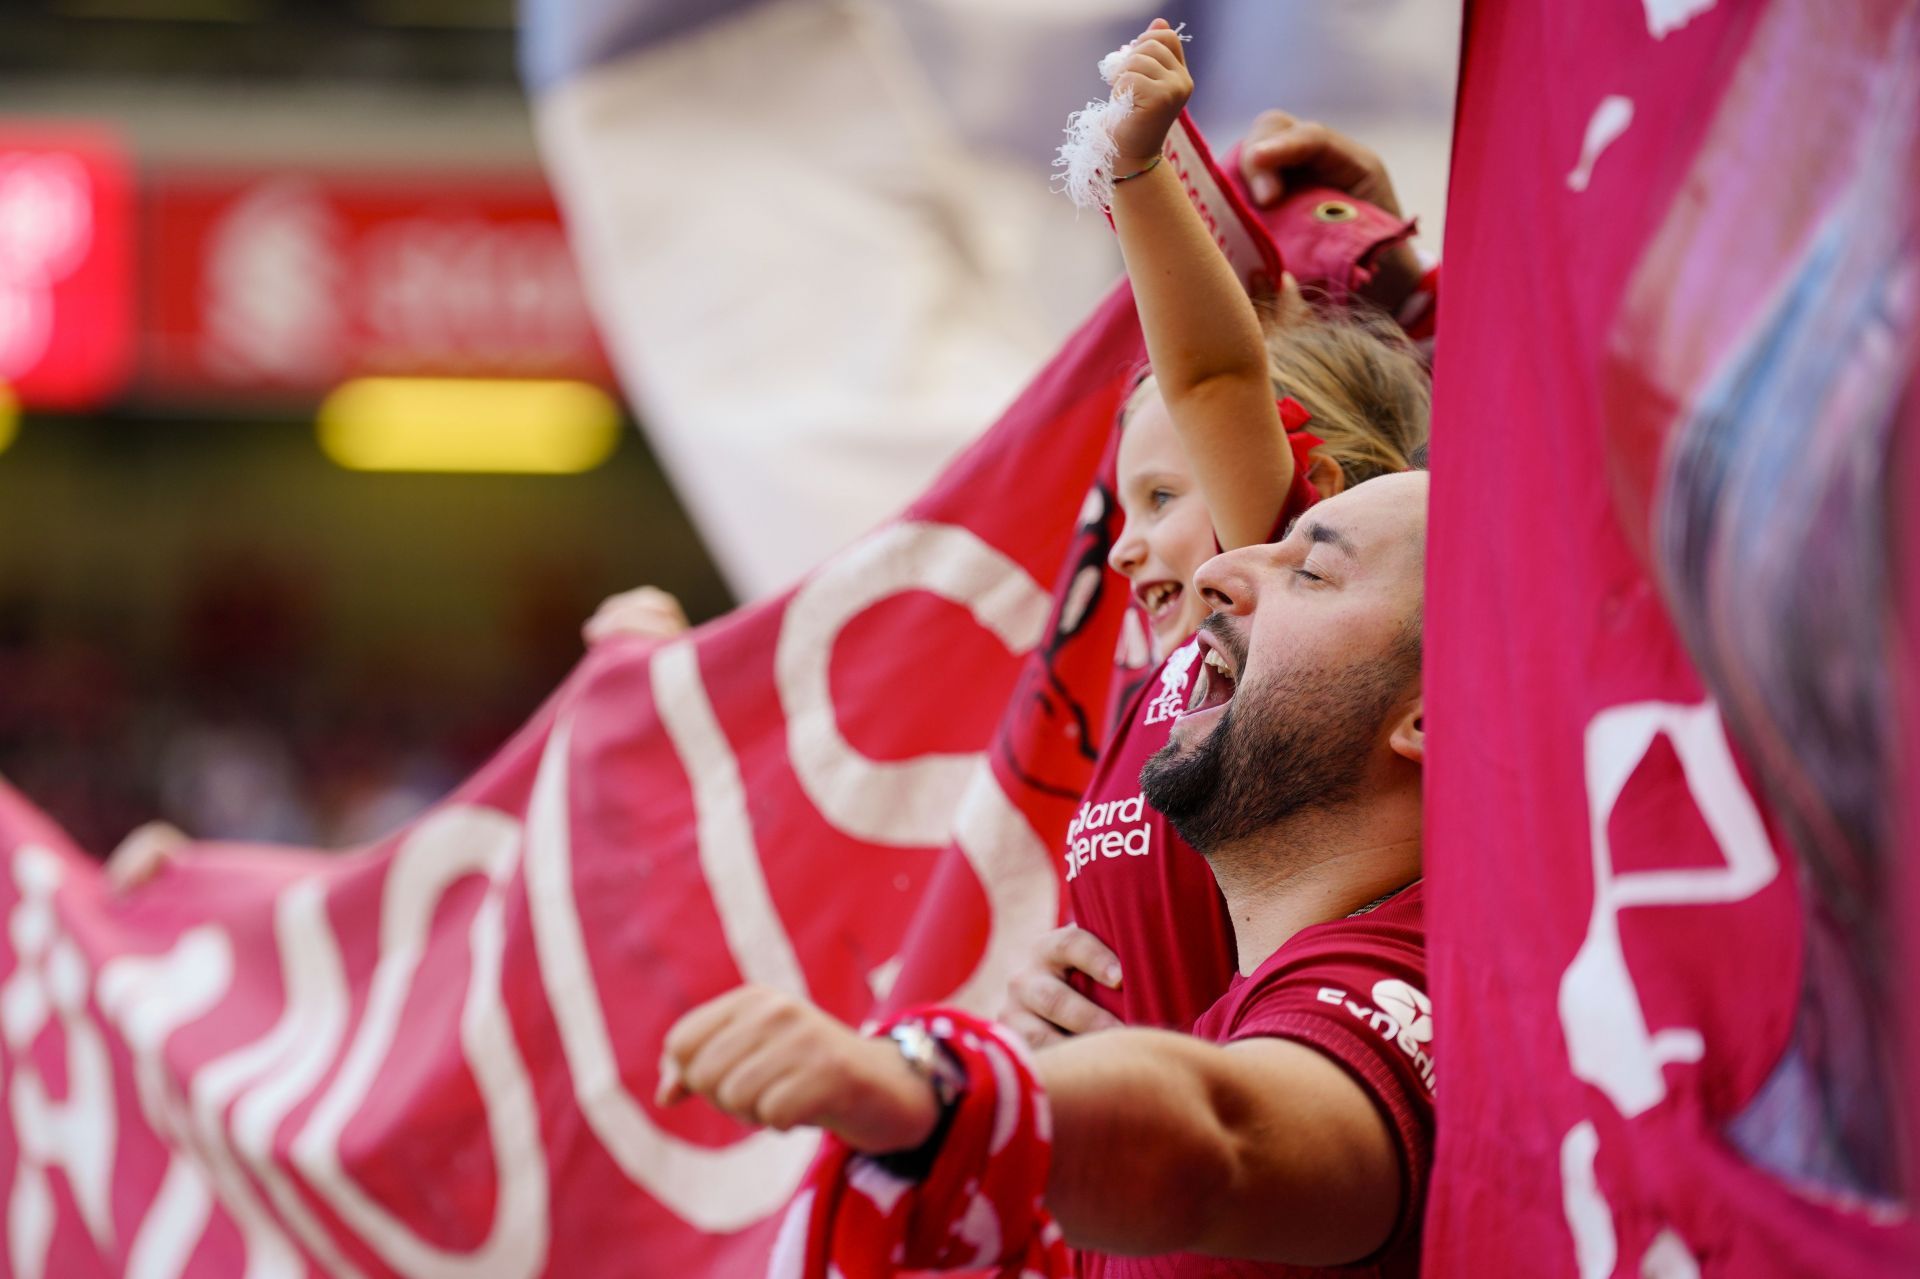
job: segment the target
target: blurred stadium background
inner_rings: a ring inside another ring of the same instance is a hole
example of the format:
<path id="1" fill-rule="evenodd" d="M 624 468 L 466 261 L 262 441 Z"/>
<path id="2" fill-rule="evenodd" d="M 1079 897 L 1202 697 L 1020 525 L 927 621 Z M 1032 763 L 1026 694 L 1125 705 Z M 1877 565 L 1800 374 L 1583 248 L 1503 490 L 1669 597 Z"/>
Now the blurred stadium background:
<path id="1" fill-rule="evenodd" d="M 97 853 L 154 815 L 201 835 L 347 846 L 388 831 L 472 769 L 526 717 L 580 654 L 579 624 L 606 594 L 648 581 L 678 593 L 697 622 L 766 591 L 905 500 L 1011 394 L 1118 271 L 1105 230 L 1047 192 L 1047 163 L 1065 114 L 1099 89 L 1090 64 L 1156 12 L 1194 23 L 1201 125 L 1225 143 L 1265 105 L 1328 119 L 1383 150 L 1432 250 L 1441 226 L 1458 17 L 1454 0 L 1253 0 L 1147 6 L 1132 0 L 727 0 L 336 0 L 9 0 L 0 7 L 0 771 Z M 874 90 L 836 66 L 846 102 L 782 100 L 798 63 L 846 54 L 879 76 Z M 680 171 L 673 187 L 636 188 L 631 170 L 672 148 Z M 746 336 L 695 320 L 759 296 Z M 821 135 L 871 141 L 873 156 L 807 149 Z M 842 494 L 851 457 L 887 462 Z M 811 370 L 833 395 L 797 395 L 793 369 Z M 847 237 L 795 253 L 828 222 Z M 783 155 L 805 166 L 805 186 L 777 171 Z M 559 208 L 592 267 L 576 267 Z M 900 301 L 939 331 L 895 321 Z M 581 123 L 612 126 L 586 148 Z M 582 109 L 585 69 L 603 78 Z M 887 234 L 903 217 L 928 236 Z"/>

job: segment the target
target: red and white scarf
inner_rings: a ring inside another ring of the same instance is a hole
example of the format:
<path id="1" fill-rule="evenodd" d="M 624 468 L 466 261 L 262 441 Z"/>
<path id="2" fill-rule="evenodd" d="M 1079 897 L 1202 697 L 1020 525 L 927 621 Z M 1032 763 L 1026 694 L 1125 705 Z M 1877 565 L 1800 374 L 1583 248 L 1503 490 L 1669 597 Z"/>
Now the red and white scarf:
<path id="1" fill-rule="evenodd" d="M 1071 1273 L 1070 1252 L 1043 1202 L 1051 1156 L 1051 1113 L 1025 1047 L 999 1025 L 950 1008 L 909 1011 L 882 1028 L 917 1021 L 942 1043 L 966 1072 L 966 1087 L 951 1116 L 942 1145 L 924 1179 L 908 1181 L 829 1135 L 784 1222 L 770 1260 L 769 1279 L 880 1279 L 906 1269 L 996 1269 L 1006 1279 L 1061 1279 Z"/>

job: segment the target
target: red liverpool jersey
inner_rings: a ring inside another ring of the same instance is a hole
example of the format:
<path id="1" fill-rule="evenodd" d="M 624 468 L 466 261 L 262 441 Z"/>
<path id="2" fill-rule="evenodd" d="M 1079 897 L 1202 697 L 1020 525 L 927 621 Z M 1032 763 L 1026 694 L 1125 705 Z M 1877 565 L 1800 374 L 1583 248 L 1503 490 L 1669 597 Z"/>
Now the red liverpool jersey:
<path id="1" fill-rule="evenodd" d="M 1222 1045 L 1261 1036 L 1290 1039 L 1314 1048 L 1344 1068 L 1376 1105 L 1398 1149 L 1401 1172 L 1400 1212 L 1394 1231 L 1382 1251 L 1363 1265 L 1322 1268 L 1224 1259 L 1193 1254 L 1134 1257 L 1079 1254 L 1080 1273 L 1091 1279 L 1363 1279 L 1401 1279 L 1419 1274 L 1419 1226 L 1433 1154 L 1435 1074 L 1432 1007 L 1427 995 L 1421 886 L 1417 882 L 1367 913 L 1309 927 L 1292 937 L 1247 978 L 1234 978 L 1229 991 L 1192 1026 L 1196 1036 Z"/>

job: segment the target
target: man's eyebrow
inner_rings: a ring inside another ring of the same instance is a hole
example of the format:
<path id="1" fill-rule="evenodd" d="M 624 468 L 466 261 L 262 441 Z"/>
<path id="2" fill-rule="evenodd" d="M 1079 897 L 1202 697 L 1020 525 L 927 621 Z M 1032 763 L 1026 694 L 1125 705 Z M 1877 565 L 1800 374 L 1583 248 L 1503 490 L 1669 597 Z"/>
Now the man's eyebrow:
<path id="1" fill-rule="evenodd" d="M 1351 557 L 1358 558 L 1357 547 L 1347 536 L 1335 528 L 1318 521 L 1310 521 L 1301 526 L 1301 530 L 1310 544 L 1324 544 L 1333 546 Z M 1291 536 L 1295 526 L 1290 524 L 1287 535 Z"/>

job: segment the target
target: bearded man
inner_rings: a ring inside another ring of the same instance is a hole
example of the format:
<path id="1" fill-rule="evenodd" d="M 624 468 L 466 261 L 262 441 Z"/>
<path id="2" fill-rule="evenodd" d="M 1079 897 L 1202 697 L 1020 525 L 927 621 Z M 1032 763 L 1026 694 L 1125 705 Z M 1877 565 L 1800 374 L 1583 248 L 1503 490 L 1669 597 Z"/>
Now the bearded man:
<path id="1" fill-rule="evenodd" d="M 1314 507 L 1277 543 L 1218 555 L 1194 579 L 1213 609 L 1202 635 L 1206 672 L 1166 746 L 1142 771 L 1144 794 L 1209 861 L 1231 911 L 1241 975 L 1187 1035 L 1129 1028 L 1071 1040 L 1027 1059 L 1009 1035 L 945 1009 L 902 1019 L 885 1039 L 864 1037 L 803 1002 L 767 989 L 740 989 L 687 1013 L 666 1039 L 660 1100 L 699 1094 L 746 1121 L 778 1128 L 818 1125 L 838 1137 L 802 1198 L 777 1266 L 799 1274 L 878 1274 L 905 1267 L 999 1264 L 1057 1274 L 1065 1264 L 1058 1234 L 1082 1249 L 1081 1272 L 1113 1277 L 1210 1275 L 1417 1274 L 1419 1214 L 1432 1153 L 1434 1061 L 1419 887 L 1423 738 L 1420 654 L 1427 478 L 1416 472 L 1374 479 Z"/>

